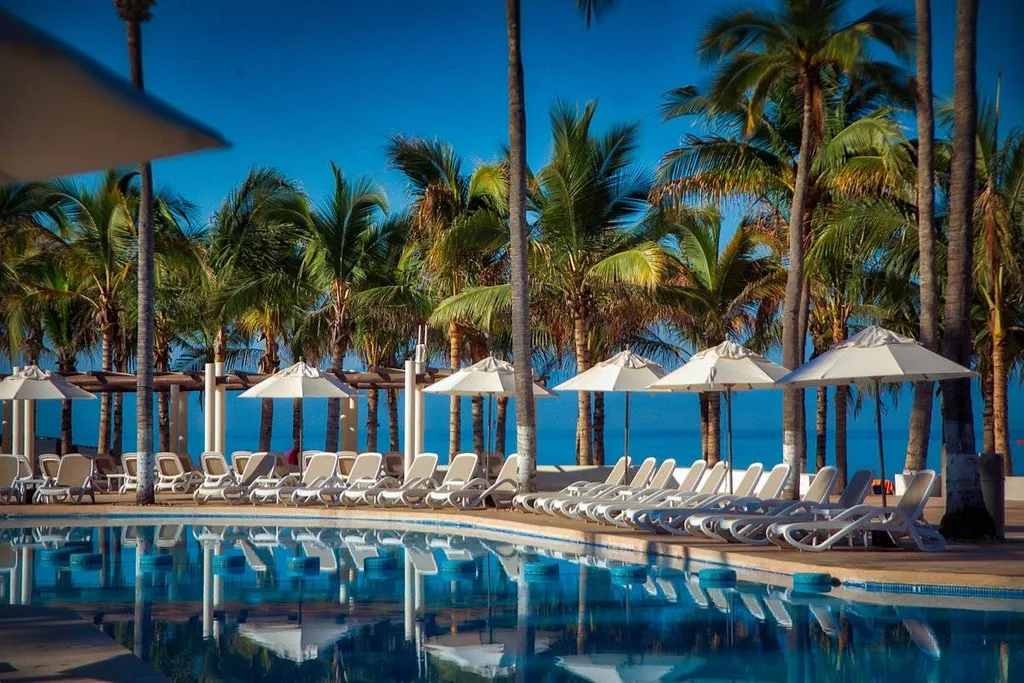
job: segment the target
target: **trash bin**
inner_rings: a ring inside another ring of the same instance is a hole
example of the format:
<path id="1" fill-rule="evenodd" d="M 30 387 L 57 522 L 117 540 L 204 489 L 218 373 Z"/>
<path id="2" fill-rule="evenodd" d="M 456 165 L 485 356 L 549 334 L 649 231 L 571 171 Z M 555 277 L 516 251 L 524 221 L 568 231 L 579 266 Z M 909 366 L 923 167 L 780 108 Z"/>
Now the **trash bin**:
<path id="1" fill-rule="evenodd" d="M 996 538 L 1003 539 L 1005 535 L 1005 489 L 1004 462 L 1002 456 L 996 453 L 981 453 L 979 457 L 979 472 L 980 486 L 985 506 L 994 522 Z"/>

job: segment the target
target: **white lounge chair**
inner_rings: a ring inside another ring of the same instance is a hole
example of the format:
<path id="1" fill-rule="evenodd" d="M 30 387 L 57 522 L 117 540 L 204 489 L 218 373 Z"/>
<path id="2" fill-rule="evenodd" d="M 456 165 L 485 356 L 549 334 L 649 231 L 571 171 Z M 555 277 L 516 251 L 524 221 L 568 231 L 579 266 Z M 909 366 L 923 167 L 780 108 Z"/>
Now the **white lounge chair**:
<path id="1" fill-rule="evenodd" d="M 38 455 L 37 459 L 43 486 L 56 480 L 57 473 L 59 468 L 60 456 L 52 453 Z"/>
<path id="2" fill-rule="evenodd" d="M 381 454 L 376 452 L 362 453 L 357 457 L 347 478 L 343 482 L 335 475 L 323 480 L 314 482 L 309 485 L 295 488 L 292 493 L 292 503 L 298 503 L 315 501 L 326 504 L 339 504 L 341 497 L 345 492 L 371 488 L 379 479 L 382 459 Z"/>
<path id="3" fill-rule="evenodd" d="M 183 460 L 183 456 L 172 452 L 159 452 L 155 455 L 157 468 L 157 481 L 155 485 L 155 491 L 166 491 L 186 493 L 202 482 L 201 475 L 192 468 L 190 458 L 187 465 Z"/>
<path id="4" fill-rule="evenodd" d="M 425 481 L 423 485 L 403 489 L 383 490 L 377 494 L 374 503 L 377 507 L 414 506 L 421 505 L 428 494 L 435 492 L 449 493 L 460 489 L 472 479 L 478 464 L 478 455 L 471 453 L 460 453 L 452 460 L 447 469 L 445 476 L 439 485 L 433 485 L 432 480 Z"/>
<path id="5" fill-rule="evenodd" d="M 649 488 L 650 479 L 654 476 L 657 466 L 656 458 L 648 457 L 641 464 L 629 484 L 607 487 L 598 487 L 579 495 L 572 495 L 554 498 L 538 503 L 536 507 L 551 515 L 569 516 L 563 511 L 569 508 L 574 509 L 579 504 L 584 502 L 609 500 L 623 492 L 634 492 Z"/>
<path id="6" fill-rule="evenodd" d="M 53 483 L 42 486 L 36 490 L 35 499 L 41 502 L 55 502 L 72 501 L 79 504 L 87 494 L 94 504 L 95 495 L 92 483 L 92 462 L 84 456 L 79 454 L 68 454 L 61 459 L 56 479 Z"/>
<path id="7" fill-rule="evenodd" d="M 737 501 L 727 506 L 722 510 L 688 516 L 681 521 L 685 531 L 693 535 L 701 535 L 722 540 L 728 540 L 717 533 L 719 525 L 732 518 L 742 515 L 764 515 L 784 514 L 790 511 L 810 505 L 827 503 L 837 479 L 837 471 L 835 467 L 827 466 L 818 470 L 802 498 L 797 501 L 787 499 L 754 497 L 744 500 Z"/>
<path id="8" fill-rule="evenodd" d="M 643 496 L 642 501 L 618 502 L 603 504 L 598 510 L 607 510 L 618 506 L 625 507 L 649 506 L 653 507 L 661 505 L 666 505 L 675 500 L 692 495 L 696 492 L 707 470 L 707 464 L 705 460 L 699 459 L 694 461 L 686 471 L 676 488 L 667 487 L 651 495 Z M 606 514 L 603 519 L 608 519 Z"/>
<path id="9" fill-rule="evenodd" d="M 9 455 L 2 455 L 0 458 L 0 500 L 6 503 L 15 502 L 19 502 L 21 494 L 21 490 L 18 484 L 20 465 L 17 456 Z"/>
<path id="10" fill-rule="evenodd" d="M 751 496 L 755 490 L 763 472 L 763 464 L 754 462 L 749 466 L 732 494 L 719 493 L 726 479 L 732 475 L 726 462 L 718 461 L 697 489 L 689 494 L 683 492 L 656 504 L 605 509 L 604 521 L 620 526 L 651 530 L 660 530 L 662 521 L 668 516 L 677 519 L 706 510 L 718 509 L 732 501 Z M 783 465 L 784 471 L 770 474 L 765 486 L 776 495 L 781 488 L 789 468 Z"/>
<path id="11" fill-rule="evenodd" d="M 662 462 L 650 479 L 647 487 L 638 490 L 624 489 L 611 497 L 611 501 L 620 502 L 630 501 L 641 503 L 665 494 L 673 480 L 676 468 L 676 460 L 671 457 Z M 580 519 L 588 518 L 596 522 L 595 514 L 610 503 L 603 496 L 598 500 L 584 501 L 562 507 L 564 513 L 573 518 Z"/>
<path id="12" fill-rule="evenodd" d="M 435 491 L 428 493 L 424 500 L 428 506 L 437 509 L 448 507 L 454 507 L 465 510 L 476 508 L 491 502 L 497 507 L 509 507 L 518 490 L 518 455 L 512 454 L 504 462 L 494 482 L 484 478 L 472 479 L 457 490 L 447 491 Z"/>
<path id="13" fill-rule="evenodd" d="M 582 480 L 574 482 L 558 491 L 523 493 L 513 497 L 513 508 L 531 512 L 540 512 L 535 507 L 537 503 L 548 498 L 580 494 L 600 486 L 617 486 L 623 483 L 628 473 L 628 459 L 624 456 L 618 460 L 603 482 L 598 482 Z"/>
<path id="14" fill-rule="evenodd" d="M 256 481 L 264 477 L 273 471 L 275 461 L 273 457 L 266 453 L 254 455 L 248 459 L 241 476 L 236 479 L 217 479 L 205 480 L 195 492 L 193 496 L 196 502 L 206 502 L 210 500 L 217 499 L 234 504 L 245 500 Z"/>
<path id="15" fill-rule="evenodd" d="M 398 491 L 433 486 L 438 459 L 438 455 L 434 453 L 423 453 L 415 457 L 409 469 L 408 475 L 403 480 L 390 476 L 385 476 L 368 488 L 359 488 L 345 491 L 340 498 L 342 505 L 351 506 L 374 503 L 378 495 L 383 491 Z"/>
<path id="16" fill-rule="evenodd" d="M 253 503 L 270 502 L 281 503 L 287 501 L 294 501 L 293 496 L 297 490 L 312 490 L 327 485 L 334 481 L 337 462 L 337 455 L 329 452 L 318 452 L 310 458 L 300 480 L 289 478 L 282 484 L 275 486 L 257 486 L 250 491 L 249 498 Z"/>
<path id="17" fill-rule="evenodd" d="M 945 538 L 924 519 L 924 509 L 936 481 L 936 473 L 932 470 L 921 470 L 914 474 L 898 504 L 894 507 L 882 507 L 867 505 L 858 505 L 836 514 L 827 520 L 778 523 L 770 527 L 769 534 L 773 543 L 784 543 L 794 548 L 816 552 L 830 549 L 840 542 L 863 539 L 866 546 L 872 532 L 883 532 L 889 535 L 894 543 L 907 538 L 921 551 L 943 551 L 946 546 Z"/>
<path id="18" fill-rule="evenodd" d="M 700 466 L 695 464 L 676 490 L 650 499 L 658 502 L 635 502 L 628 505 L 628 514 L 623 510 L 613 508 L 614 502 L 607 506 L 604 520 L 613 521 L 618 526 L 626 525 L 653 531 L 656 527 L 648 520 L 648 514 L 660 511 L 676 510 L 684 506 L 686 502 L 695 496 L 704 496 L 716 494 L 729 474 L 728 464 L 724 461 L 720 461 L 699 477 L 694 477 L 692 470 L 700 470 Z"/>
<path id="19" fill-rule="evenodd" d="M 251 451 L 243 450 L 233 451 L 231 455 L 230 465 L 237 477 L 241 476 L 249 459 L 254 455 Z"/>
<path id="20" fill-rule="evenodd" d="M 200 463 L 204 477 L 201 486 L 206 487 L 213 487 L 231 484 L 237 484 L 237 478 L 235 473 L 228 463 L 223 454 L 215 451 L 207 451 L 200 454 Z"/>
<path id="21" fill-rule="evenodd" d="M 137 454 L 132 452 L 122 454 L 122 465 L 124 476 L 119 491 L 122 494 L 138 490 L 139 480 L 139 459 Z"/>
<path id="22" fill-rule="evenodd" d="M 825 519 L 832 515 L 862 503 L 870 489 L 873 475 L 872 470 L 858 470 L 853 476 L 837 503 L 804 501 L 799 505 L 787 505 L 784 512 L 777 514 L 742 514 L 717 522 L 715 529 L 715 537 L 733 542 L 739 542 L 750 545 L 767 545 L 772 542 L 767 536 L 767 531 L 774 523 L 805 520 Z"/>

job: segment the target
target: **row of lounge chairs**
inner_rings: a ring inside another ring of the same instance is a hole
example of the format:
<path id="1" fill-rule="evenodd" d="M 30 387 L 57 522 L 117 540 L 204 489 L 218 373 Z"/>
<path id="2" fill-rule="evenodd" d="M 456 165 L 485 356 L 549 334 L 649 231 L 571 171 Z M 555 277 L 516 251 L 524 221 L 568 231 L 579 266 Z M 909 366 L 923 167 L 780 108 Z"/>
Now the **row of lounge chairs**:
<path id="1" fill-rule="evenodd" d="M 517 495 L 512 502 L 514 508 L 528 512 L 676 535 L 702 536 L 723 541 L 753 545 L 770 545 L 816 551 L 861 541 L 867 546 L 875 533 L 884 533 L 895 543 L 908 541 L 921 550 L 932 551 L 945 549 L 945 539 L 924 519 L 924 508 L 937 479 L 934 470 L 920 470 L 911 479 L 905 493 L 895 507 L 880 507 L 863 504 L 870 490 L 873 473 L 868 469 L 856 472 L 835 504 L 830 502 L 839 476 L 834 466 L 820 468 L 799 501 L 779 498 L 790 474 L 790 466 L 780 463 L 762 478 L 763 466 L 757 462 L 746 470 L 731 494 L 720 492 L 723 485 L 732 475 L 724 461 L 708 468 L 703 460 L 694 461 L 676 487 L 672 486 L 676 462 L 669 458 L 658 467 L 652 457 L 642 462 L 631 482 L 625 483 L 629 467 L 624 457 L 617 463 L 604 482 L 575 482 L 559 491 Z"/>

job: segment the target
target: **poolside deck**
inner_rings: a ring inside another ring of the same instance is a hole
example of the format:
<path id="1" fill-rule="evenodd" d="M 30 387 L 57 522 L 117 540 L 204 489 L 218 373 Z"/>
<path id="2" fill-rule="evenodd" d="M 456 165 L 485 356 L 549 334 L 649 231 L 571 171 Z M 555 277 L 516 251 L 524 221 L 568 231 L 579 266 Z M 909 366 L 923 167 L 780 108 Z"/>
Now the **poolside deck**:
<path id="1" fill-rule="evenodd" d="M 836 549 L 820 554 L 773 548 L 742 547 L 701 539 L 655 535 L 598 525 L 510 511 L 443 512 L 431 510 L 294 507 L 270 505 L 255 506 L 195 505 L 188 495 L 161 494 L 155 507 L 136 507 L 127 496 L 98 495 L 96 505 L 34 505 L 4 506 L 3 526 L 38 525 L 47 517 L 88 517 L 93 525 L 124 524 L 123 518 L 152 519 L 176 515 L 188 516 L 193 524 L 204 518 L 245 517 L 248 523 L 294 525 L 297 518 L 313 523 L 337 523 L 370 528 L 383 526 L 423 530 L 425 525 L 460 527 L 459 533 L 492 535 L 510 541 L 570 552 L 588 543 L 600 554 L 636 552 L 663 557 L 665 561 L 682 569 L 698 568 L 703 562 L 724 565 L 758 575 L 758 579 L 775 584 L 794 572 L 825 571 L 846 584 L 883 583 L 998 589 L 1024 591 L 1024 502 L 1008 502 L 1006 518 L 1007 541 L 1000 543 L 967 544 L 953 543 L 942 553 L 890 550 Z M 942 517 L 943 505 L 939 498 L 928 505 L 927 517 L 935 522 Z"/>

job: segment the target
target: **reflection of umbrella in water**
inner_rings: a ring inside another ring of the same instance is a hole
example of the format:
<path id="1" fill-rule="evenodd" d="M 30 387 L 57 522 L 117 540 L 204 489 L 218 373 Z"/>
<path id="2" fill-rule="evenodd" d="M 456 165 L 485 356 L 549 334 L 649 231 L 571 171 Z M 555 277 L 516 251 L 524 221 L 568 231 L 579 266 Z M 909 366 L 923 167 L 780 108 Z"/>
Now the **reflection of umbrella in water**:
<path id="1" fill-rule="evenodd" d="M 622 653 L 606 653 L 598 654 L 559 657 L 557 665 L 579 677 L 594 683 L 654 683 L 660 681 L 676 680 L 693 673 L 704 665 L 704 659 L 693 657 L 655 655 L 631 658 Z"/>
<path id="2" fill-rule="evenodd" d="M 489 638 L 490 642 L 482 642 L 483 634 L 473 633 L 461 633 L 444 636 L 434 643 L 425 644 L 425 648 L 436 657 L 449 662 L 461 669 L 488 678 L 508 675 L 514 668 L 518 655 L 519 640 L 515 630 L 501 629 L 493 632 Z M 550 641 L 545 638 L 536 638 L 533 654 L 543 652 L 549 649 Z"/>
<path id="3" fill-rule="evenodd" d="M 298 662 L 316 659 L 320 651 L 340 640 L 353 635 L 356 631 L 374 622 L 348 620 L 344 624 L 325 619 L 307 619 L 302 622 L 282 623 L 254 623 L 250 621 L 239 626 L 238 632 L 252 642 L 273 652 L 280 657 Z"/>

